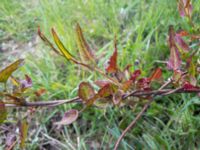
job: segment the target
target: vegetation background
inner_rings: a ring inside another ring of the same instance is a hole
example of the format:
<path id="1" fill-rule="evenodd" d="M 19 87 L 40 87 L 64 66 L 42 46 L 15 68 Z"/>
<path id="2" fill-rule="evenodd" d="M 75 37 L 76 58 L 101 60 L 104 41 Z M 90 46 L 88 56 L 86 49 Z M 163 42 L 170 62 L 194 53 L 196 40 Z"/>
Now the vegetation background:
<path id="1" fill-rule="evenodd" d="M 84 72 L 80 72 L 80 68 L 74 65 L 52 52 L 37 36 L 37 27 L 39 25 L 46 35 L 51 39 L 50 31 L 51 27 L 55 27 L 63 42 L 73 55 L 77 55 L 77 48 L 75 41 L 74 24 L 79 22 L 88 41 L 100 59 L 99 65 L 103 67 L 113 51 L 113 39 L 115 34 L 117 34 L 119 54 L 119 64 L 122 68 L 127 64 L 134 64 L 134 69 L 141 69 L 145 75 L 153 68 L 159 65 L 164 67 L 161 60 L 165 61 L 168 57 L 169 51 L 166 40 L 169 25 L 174 25 L 176 30 L 181 29 L 192 30 L 186 19 L 180 17 L 177 8 L 177 0 L 65 0 L 0 0 L 0 64 L 3 66 L 19 58 L 25 58 L 25 65 L 15 73 L 17 77 L 27 73 L 33 79 L 33 89 L 37 90 L 42 88 L 46 89 L 46 93 L 39 98 L 43 100 L 68 99 L 76 96 L 78 84 L 82 81 L 90 81 L 99 77 L 96 74 Z M 116 140 L 120 136 L 120 131 L 124 129 L 141 109 L 140 105 L 134 108 L 127 107 L 117 108 L 109 105 L 106 109 L 101 109 L 93 107 L 83 113 L 76 122 L 71 125 L 58 128 L 52 124 L 61 118 L 62 114 L 68 109 L 81 107 L 79 104 L 64 105 L 54 108 L 41 108 L 37 110 L 29 125 L 29 134 L 27 140 L 27 145 L 28 149 L 69 149 L 75 150 L 102 149 L 112 149 Z M 128 134 L 121 144 L 121 149 L 127 150 L 132 149 L 154 149 L 152 150 L 168 149 L 187 150 L 200 149 L 200 99 L 192 94 L 183 94 L 159 98 L 153 103 L 148 111 L 144 116 L 137 124 L 136 128 Z M 10 109 L 9 117 L 6 123 L 8 126 L 17 123 L 17 118 L 25 113 L 27 109 Z M 200 0 L 193 0 L 193 18 L 195 23 L 200 26 Z M 4 149 L 6 134 L 0 131 L 0 149 Z M 34 99 L 34 93 L 27 98 Z M 167 77 L 168 73 L 163 75 Z"/>

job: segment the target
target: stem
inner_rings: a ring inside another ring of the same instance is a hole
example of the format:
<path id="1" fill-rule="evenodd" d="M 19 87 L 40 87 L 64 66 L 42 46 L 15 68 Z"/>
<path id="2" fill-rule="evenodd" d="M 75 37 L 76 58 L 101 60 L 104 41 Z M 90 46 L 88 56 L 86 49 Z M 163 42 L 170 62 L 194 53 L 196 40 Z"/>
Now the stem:
<path id="1" fill-rule="evenodd" d="M 154 99 L 152 98 L 156 96 L 156 94 L 153 94 L 153 95 L 150 100 L 146 103 L 142 109 L 136 117 L 129 125 L 122 133 L 118 139 L 115 145 L 114 150 L 117 150 L 121 141 L 125 135 L 130 129 L 134 127 L 136 123 L 141 117 L 148 108 L 151 103 L 152 103 Z M 164 88 L 172 82 L 172 80 L 170 79 L 158 89 L 158 92 Z M 179 91 L 177 90 L 175 91 L 173 92 L 175 92 Z"/>
<path id="2" fill-rule="evenodd" d="M 9 102 L 5 100 L 4 101 L 5 106 L 8 107 L 49 107 L 56 106 L 69 103 L 73 103 L 82 102 L 82 100 L 78 97 L 76 97 L 72 99 L 62 100 L 52 100 L 46 101 L 28 102 L 24 101 L 26 102 L 20 104 L 16 104 Z M 142 91 L 144 90 L 138 91 L 134 91 L 130 93 L 125 93 L 122 97 L 123 100 L 127 98 L 132 96 L 137 97 L 145 96 L 158 95 L 162 96 L 169 95 L 175 93 L 199 93 L 200 91 L 200 89 L 190 90 L 183 90 L 182 88 L 180 89 L 175 89 L 177 90 L 171 89 L 158 90 L 150 91 Z M 173 93 L 169 92 L 172 91 L 173 91 Z"/>

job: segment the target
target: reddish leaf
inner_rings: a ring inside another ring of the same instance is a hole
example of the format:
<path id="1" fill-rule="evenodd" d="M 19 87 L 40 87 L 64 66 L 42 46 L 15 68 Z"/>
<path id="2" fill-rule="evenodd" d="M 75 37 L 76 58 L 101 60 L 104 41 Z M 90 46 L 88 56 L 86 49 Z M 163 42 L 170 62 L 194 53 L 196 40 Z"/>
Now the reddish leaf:
<path id="1" fill-rule="evenodd" d="M 196 86 L 193 85 L 188 82 L 185 82 L 183 86 L 183 89 L 186 90 L 192 90 L 190 91 L 195 90 L 200 90 L 200 87 Z"/>
<path id="2" fill-rule="evenodd" d="M 129 80 L 125 81 L 122 85 L 123 92 L 124 90 L 126 92 L 131 86 L 133 82 L 132 80 Z"/>
<path id="3" fill-rule="evenodd" d="M 62 119 L 60 120 L 62 121 L 56 122 L 53 124 L 60 125 L 68 125 L 72 123 L 77 120 L 79 114 L 78 110 L 72 109 L 66 112 L 65 113 Z"/>
<path id="4" fill-rule="evenodd" d="M 161 79 L 160 78 L 162 75 L 162 70 L 159 68 L 157 68 L 149 78 L 150 81 L 155 80 Z"/>
<path id="5" fill-rule="evenodd" d="M 177 32 L 176 35 L 181 37 L 186 36 L 190 35 L 189 34 L 188 32 L 184 30 L 181 30 Z"/>
<path id="6" fill-rule="evenodd" d="M 175 43 L 174 36 L 175 38 L 175 33 L 172 25 L 171 27 L 170 25 L 169 30 L 169 41 L 168 39 L 170 50 L 170 57 L 167 63 L 168 68 L 174 70 L 179 70 L 181 65 L 181 61 L 179 52 L 177 47 Z"/>
<path id="7" fill-rule="evenodd" d="M 5 121 L 7 117 L 7 113 L 6 108 L 4 102 L 0 100 L 0 124 L 4 122 L 4 119 Z"/>
<path id="8" fill-rule="evenodd" d="M 141 75 L 141 71 L 139 70 L 135 70 L 131 76 L 130 81 L 131 79 L 134 83 L 136 79 Z"/>
<path id="9" fill-rule="evenodd" d="M 45 90 L 47 89 L 42 88 L 40 89 L 35 92 L 34 92 L 37 97 L 39 97 L 48 91 Z"/>
<path id="10" fill-rule="evenodd" d="M 23 149 L 25 148 L 25 142 L 27 137 L 28 131 L 28 124 L 26 120 L 22 120 L 19 125 L 20 125 L 19 129 L 20 133 L 20 148 Z"/>
<path id="11" fill-rule="evenodd" d="M 91 98 L 94 97 L 95 93 L 94 89 L 93 88 L 89 82 L 82 82 L 79 86 L 78 94 L 80 98 L 84 101 L 86 101 Z"/>
<path id="12" fill-rule="evenodd" d="M 27 75 L 25 75 L 25 80 L 21 80 L 20 82 L 22 91 L 26 90 L 26 89 L 31 87 L 32 85 L 32 79 Z"/>
<path id="13" fill-rule="evenodd" d="M 147 78 L 142 78 L 138 80 L 137 83 L 137 88 L 145 90 L 149 90 L 150 88 L 150 80 Z"/>
<path id="14" fill-rule="evenodd" d="M 176 46 L 177 44 L 178 48 L 185 52 L 188 52 L 190 49 L 188 45 L 186 43 L 181 37 L 181 35 L 180 37 L 177 33 L 174 38 L 175 38 Z"/>
<path id="15" fill-rule="evenodd" d="M 104 80 L 98 80 L 94 82 L 98 87 L 102 87 L 101 88 L 110 83 L 110 81 Z"/>
<path id="16" fill-rule="evenodd" d="M 107 97 L 113 94 L 117 91 L 117 86 L 113 84 L 109 83 L 111 84 L 107 84 L 98 91 L 98 95 L 101 97 Z"/>
<path id="17" fill-rule="evenodd" d="M 118 54 L 117 49 L 116 37 L 115 36 L 114 45 L 114 52 L 112 56 L 110 58 L 108 63 L 109 63 L 108 67 L 106 69 L 107 73 L 113 73 L 117 72 L 118 68 L 117 67 L 117 54 L 118 56 L 117 52 Z"/>
<path id="18" fill-rule="evenodd" d="M 77 44 L 79 48 L 80 55 L 83 62 L 94 63 L 95 63 L 95 57 L 91 49 L 85 39 L 81 28 L 79 24 L 77 22 L 76 28 L 77 40 Z"/>
<path id="19" fill-rule="evenodd" d="M 192 7 L 191 0 L 179 0 L 178 5 L 178 9 L 181 17 L 186 17 L 184 16 L 191 17 L 192 11 Z"/>

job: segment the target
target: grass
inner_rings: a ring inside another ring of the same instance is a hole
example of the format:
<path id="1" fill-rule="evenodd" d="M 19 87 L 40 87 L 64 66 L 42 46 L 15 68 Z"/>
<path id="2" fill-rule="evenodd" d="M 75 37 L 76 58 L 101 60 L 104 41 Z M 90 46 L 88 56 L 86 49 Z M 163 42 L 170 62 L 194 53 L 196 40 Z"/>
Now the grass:
<path id="1" fill-rule="evenodd" d="M 0 7 L 0 41 L 5 43 L 13 40 L 17 43 L 23 43 L 25 46 L 28 41 L 37 41 L 33 51 L 26 53 L 26 65 L 15 75 L 29 74 L 33 80 L 34 85 L 33 89 L 44 88 L 48 91 L 41 99 L 46 100 L 53 99 L 65 99 L 74 97 L 77 93 L 77 85 L 83 80 L 90 81 L 99 77 L 95 74 L 81 73 L 77 67 L 66 61 L 53 53 L 36 37 L 37 27 L 39 25 L 46 35 L 52 40 L 50 33 L 51 26 L 55 28 L 65 45 L 73 55 L 77 55 L 77 47 L 75 42 L 74 23 L 79 22 L 83 29 L 86 37 L 93 48 L 101 59 L 99 66 L 103 66 L 113 52 L 113 38 L 116 33 L 118 39 L 119 59 L 119 64 L 122 68 L 127 64 L 133 64 L 138 60 L 140 65 L 135 65 L 134 69 L 138 68 L 142 69 L 144 75 L 148 73 L 150 69 L 156 66 L 155 60 L 166 60 L 168 56 L 169 52 L 166 41 L 168 26 L 172 24 L 177 29 L 182 28 L 191 29 L 186 19 L 180 18 L 177 10 L 176 1 L 166 0 L 156 0 L 152 1 L 146 0 L 132 0 L 118 1 L 95 0 L 85 1 L 77 0 L 71 1 L 51 0 L 22 1 L 2 0 Z M 135 110 L 127 107 L 119 108 L 110 107 L 103 109 L 91 108 L 83 113 L 73 125 L 63 127 L 60 129 L 56 129 L 53 122 L 59 119 L 60 115 L 70 108 L 80 108 L 80 105 L 64 105 L 56 108 L 38 109 L 30 124 L 30 131 L 26 146 L 30 149 L 50 149 L 50 147 L 54 149 L 112 149 L 121 132 L 130 122 L 134 118 L 141 108 L 139 105 Z M 152 105 L 143 118 L 137 124 L 136 128 L 127 135 L 121 145 L 121 149 L 127 150 L 132 149 L 186 149 L 200 149 L 200 138 L 199 98 L 191 94 L 187 95 L 183 95 L 172 96 L 159 98 Z M 198 24 L 199 16 L 199 8 L 200 2 L 196 0 L 194 3 L 194 19 Z M 17 55 L 12 55 L 11 59 L 17 59 L 25 49 L 17 50 Z M 7 121 L 14 121 L 12 113 Z M 0 140 L 1 149 L 4 145 L 3 140 Z M 23 113 L 17 110 L 16 117 Z M 4 58 L 6 54 L 0 57 Z"/>

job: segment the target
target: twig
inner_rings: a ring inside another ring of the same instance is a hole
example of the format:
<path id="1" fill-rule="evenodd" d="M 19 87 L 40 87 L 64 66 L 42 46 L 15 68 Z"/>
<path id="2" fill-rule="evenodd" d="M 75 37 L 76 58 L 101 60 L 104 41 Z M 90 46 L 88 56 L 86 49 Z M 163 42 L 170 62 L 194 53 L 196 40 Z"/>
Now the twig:
<path id="1" fill-rule="evenodd" d="M 26 102 L 18 105 L 16 104 L 10 104 L 5 102 L 5 106 L 8 107 L 51 107 L 60 105 L 68 103 L 80 102 L 81 99 L 78 97 L 76 97 L 72 99 L 62 100 L 46 101 L 29 102 Z"/>
<path id="2" fill-rule="evenodd" d="M 147 102 L 139 113 L 136 117 L 129 125 L 122 133 L 118 139 L 115 145 L 114 150 L 117 150 L 121 141 L 125 135 L 130 129 L 134 127 L 136 123 L 141 117 L 148 108 L 151 103 L 152 103 L 154 99 L 152 98 L 156 96 L 156 93 L 154 93 L 149 101 Z M 158 89 L 157 93 L 158 93 L 164 88 L 172 82 L 171 78 L 170 80 L 169 80 Z M 179 90 L 174 91 L 176 92 Z"/>

